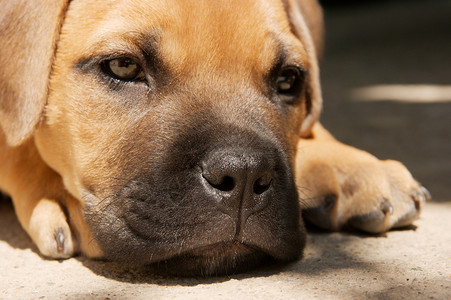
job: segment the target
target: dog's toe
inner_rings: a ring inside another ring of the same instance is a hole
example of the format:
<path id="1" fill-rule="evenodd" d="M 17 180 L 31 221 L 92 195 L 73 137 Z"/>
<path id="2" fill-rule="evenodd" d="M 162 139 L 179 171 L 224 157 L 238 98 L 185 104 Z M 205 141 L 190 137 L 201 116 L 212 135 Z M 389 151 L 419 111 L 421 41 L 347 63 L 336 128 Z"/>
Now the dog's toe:
<path id="1" fill-rule="evenodd" d="M 390 202 L 384 199 L 380 204 L 380 206 L 373 211 L 365 214 L 352 216 L 347 223 L 352 227 L 359 230 L 375 234 L 385 232 L 390 226 L 390 218 L 393 213 L 393 207 Z"/>
<path id="2" fill-rule="evenodd" d="M 42 199 L 36 206 L 33 211 L 30 221 L 28 230 L 31 237 L 37 246 L 41 254 L 46 257 L 54 259 L 64 259 L 73 256 L 76 251 L 76 245 L 70 228 L 67 222 L 66 217 L 60 205 L 53 201 Z"/>
<path id="3" fill-rule="evenodd" d="M 426 201 L 430 200 L 431 196 L 427 189 L 421 186 L 417 187 L 410 193 L 398 190 L 398 186 L 395 186 L 396 191 L 392 193 L 393 197 L 389 200 L 384 199 L 378 207 L 366 213 L 354 215 L 349 218 L 348 223 L 349 226 L 355 229 L 374 234 L 382 233 L 393 228 L 400 228 L 412 225 L 413 221 L 419 218 L 422 207 Z"/>
<path id="4" fill-rule="evenodd" d="M 58 227 L 53 234 L 46 237 L 42 236 L 41 240 L 37 244 L 41 254 L 46 257 L 54 259 L 64 259 L 73 256 L 74 252 L 74 247 L 73 243 L 72 236 L 68 228 Z"/>
<path id="5" fill-rule="evenodd" d="M 425 187 L 421 186 L 416 189 L 414 189 L 410 196 L 405 202 L 407 202 L 404 209 L 403 213 L 393 225 L 392 228 L 398 228 L 407 226 L 411 224 L 414 220 L 418 219 L 423 205 L 431 199 L 431 195 Z"/>

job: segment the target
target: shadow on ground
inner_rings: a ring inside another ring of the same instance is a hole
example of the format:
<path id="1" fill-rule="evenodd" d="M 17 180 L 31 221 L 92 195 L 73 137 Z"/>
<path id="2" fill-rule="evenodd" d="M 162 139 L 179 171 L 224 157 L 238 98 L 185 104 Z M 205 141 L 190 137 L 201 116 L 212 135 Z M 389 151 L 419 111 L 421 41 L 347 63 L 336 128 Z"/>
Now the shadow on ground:
<path id="1" fill-rule="evenodd" d="M 399 101 L 381 98 L 369 101 L 352 95 L 356 89 L 381 85 L 431 85 L 441 87 L 451 87 L 451 41 L 449 37 L 451 25 L 451 2 L 443 0 L 431 1 L 410 1 L 365 1 L 355 5 L 333 5 L 326 8 L 326 50 L 322 65 L 322 76 L 324 103 L 323 124 L 340 140 L 368 151 L 382 159 L 396 159 L 406 164 L 416 178 L 431 191 L 434 201 L 450 201 L 449 180 L 451 176 L 451 93 L 447 101 L 435 102 L 433 97 L 421 103 L 414 101 L 418 95 L 412 94 L 412 101 Z"/>

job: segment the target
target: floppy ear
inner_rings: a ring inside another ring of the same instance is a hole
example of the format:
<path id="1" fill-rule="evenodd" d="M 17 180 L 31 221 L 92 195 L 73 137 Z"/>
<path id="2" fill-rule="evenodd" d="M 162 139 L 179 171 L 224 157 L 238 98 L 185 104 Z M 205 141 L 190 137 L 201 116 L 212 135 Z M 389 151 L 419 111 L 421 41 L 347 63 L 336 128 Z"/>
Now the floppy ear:
<path id="1" fill-rule="evenodd" d="M 284 4 L 290 21 L 291 27 L 293 32 L 303 44 L 307 51 L 309 63 L 308 73 L 306 79 L 306 101 L 305 105 L 306 111 L 306 115 L 301 127 L 300 137 L 310 137 L 312 126 L 318 121 L 322 107 L 322 99 L 319 75 L 318 58 L 321 54 L 323 45 L 323 20 L 321 8 L 316 0 L 284 0 Z"/>
<path id="2" fill-rule="evenodd" d="M 69 0 L 16 0 L 12 1 L 2 1 L 0 12 L 0 124 L 9 145 L 14 146 L 18 145 L 32 134 L 41 117 L 48 93 L 48 82 L 57 40 L 64 16 Z"/>

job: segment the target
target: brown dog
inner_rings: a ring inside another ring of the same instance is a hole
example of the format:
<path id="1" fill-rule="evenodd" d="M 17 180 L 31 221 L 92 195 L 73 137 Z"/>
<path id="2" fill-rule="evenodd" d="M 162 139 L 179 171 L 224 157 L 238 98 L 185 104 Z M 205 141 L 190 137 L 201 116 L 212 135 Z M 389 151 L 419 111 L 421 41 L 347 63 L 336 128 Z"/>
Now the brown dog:
<path id="1" fill-rule="evenodd" d="M 321 49 L 321 10 L 315 0 L 168 0 L 138 1 L 48 0 L 34 1 L 19 0 L 5 2 L 0 10 L 0 115 L 0 160 L 0 189 L 12 197 L 18 218 L 43 255 L 52 258 L 67 258 L 80 251 L 90 257 L 104 257 L 134 265 L 147 265 L 156 262 L 177 273 L 219 274 L 240 271 L 260 264 L 268 258 L 283 262 L 301 257 L 305 237 L 300 211 L 303 207 L 305 219 L 328 230 L 338 230 L 346 225 L 372 233 L 410 224 L 417 216 L 427 193 L 399 162 L 378 160 L 369 154 L 339 143 L 317 123 L 321 102 L 317 57 Z"/>

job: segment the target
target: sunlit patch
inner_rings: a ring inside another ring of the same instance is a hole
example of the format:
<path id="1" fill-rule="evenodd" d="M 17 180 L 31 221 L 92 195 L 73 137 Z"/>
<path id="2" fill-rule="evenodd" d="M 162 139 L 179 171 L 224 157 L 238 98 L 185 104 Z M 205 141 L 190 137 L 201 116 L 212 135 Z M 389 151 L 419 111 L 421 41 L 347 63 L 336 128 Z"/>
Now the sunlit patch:
<path id="1" fill-rule="evenodd" d="M 451 85 L 434 85 L 417 84 L 413 85 L 375 85 L 366 87 L 358 88 L 351 90 L 351 99 L 358 101 L 391 101 L 406 102 L 421 103 L 444 102 L 451 102 Z"/>

